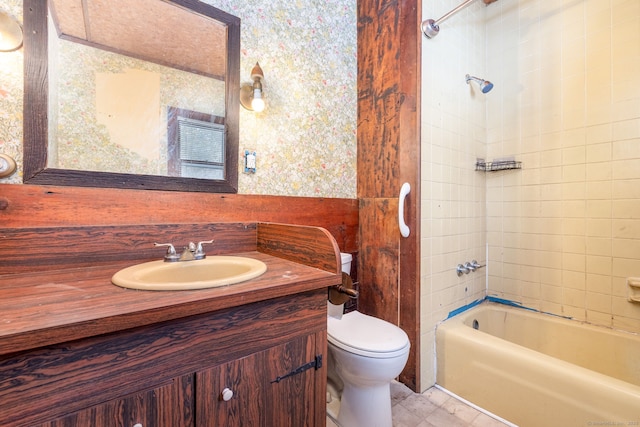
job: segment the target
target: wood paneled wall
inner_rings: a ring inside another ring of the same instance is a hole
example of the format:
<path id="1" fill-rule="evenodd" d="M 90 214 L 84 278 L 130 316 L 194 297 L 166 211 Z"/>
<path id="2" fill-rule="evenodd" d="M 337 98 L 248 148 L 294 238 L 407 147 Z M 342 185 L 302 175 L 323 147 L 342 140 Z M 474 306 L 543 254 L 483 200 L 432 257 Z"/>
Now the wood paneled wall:
<path id="1" fill-rule="evenodd" d="M 65 226 L 22 228 L 0 228 L 0 275 L 92 267 L 124 262 L 131 264 L 161 259 L 167 249 L 154 247 L 153 242 L 172 243 L 179 253 L 192 241 L 215 240 L 212 244 L 205 245 L 205 252 L 210 255 L 256 251 L 257 223 L 218 223 L 216 224 L 198 224 L 116 225 L 107 226 L 95 225 L 69 227 Z"/>
<path id="2" fill-rule="evenodd" d="M 358 275 L 360 283 L 359 310 L 399 325 L 410 337 L 412 348 L 406 368 L 399 379 L 415 391 L 419 391 L 420 317 L 419 273 L 420 163 L 420 117 L 419 112 L 420 90 L 420 48 L 421 44 L 420 17 L 420 3 L 416 0 L 358 0 L 358 7 L 358 190 L 360 221 L 360 259 Z M 410 238 L 401 238 L 398 225 L 398 196 L 403 182 L 410 182 L 411 192 L 405 203 L 405 219 L 411 230 Z"/>
<path id="3" fill-rule="evenodd" d="M 341 251 L 354 252 L 358 250 L 358 204 L 356 199 L 318 198 L 201 193 L 141 190 L 130 190 L 0 184 L 0 245 L 2 245 L 2 228 L 27 228 L 67 226 L 144 225 L 176 223 L 174 224 L 209 224 L 229 222 L 275 222 L 324 227 L 334 236 Z M 34 236 L 32 244 L 47 247 L 46 238 L 38 239 Z M 22 248 L 13 248 L 18 254 Z"/>

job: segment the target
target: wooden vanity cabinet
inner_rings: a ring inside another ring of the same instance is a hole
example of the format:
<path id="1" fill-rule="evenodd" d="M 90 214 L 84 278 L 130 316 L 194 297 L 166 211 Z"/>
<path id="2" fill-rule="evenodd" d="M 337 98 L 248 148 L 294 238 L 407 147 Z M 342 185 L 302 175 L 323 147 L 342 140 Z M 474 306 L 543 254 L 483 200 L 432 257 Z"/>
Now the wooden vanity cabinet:
<path id="1" fill-rule="evenodd" d="M 196 427 L 209 427 L 217 425 L 228 427 L 243 426 L 261 426 L 265 427 L 278 426 L 316 426 L 314 415 L 314 405 L 308 405 L 315 400 L 316 367 L 318 363 L 325 363 L 317 355 L 314 335 L 308 335 L 237 360 L 197 373 L 196 378 L 198 393 L 196 400 Z M 223 389 L 233 393 L 233 397 L 226 402 L 222 393 Z"/>
<path id="2" fill-rule="evenodd" d="M 106 427 L 125 426 L 129 427 L 172 426 L 194 426 L 192 405 L 193 401 L 193 375 L 188 375 L 176 379 L 167 384 L 148 391 L 144 391 L 73 413 L 56 420 L 40 424 L 36 427 Z"/>
<path id="3" fill-rule="evenodd" d="M 247 426 L 310 427 L 324 425 L 326 398 L 326 288 L 305 292 L 132 329 L 0 357 L 0 423 L 3 427 L 18 426 L 65 427 L 135 427 L 184 427 Z M 225 387 L 234 393 L 228 401 L 222 397 Z"/>

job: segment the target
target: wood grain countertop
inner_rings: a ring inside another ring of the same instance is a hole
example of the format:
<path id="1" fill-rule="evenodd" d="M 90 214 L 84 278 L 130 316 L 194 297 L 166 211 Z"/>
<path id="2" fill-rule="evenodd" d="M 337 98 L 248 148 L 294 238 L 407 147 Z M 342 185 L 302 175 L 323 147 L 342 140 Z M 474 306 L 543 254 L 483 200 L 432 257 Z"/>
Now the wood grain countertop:
<path id="1" fill-rule="evenodd" d="M 262 276 L 242 283 L 209 289 L 181 291 L 145 291 L 122 288 L 111 283 L 111 276 L 120 269 L 140 262 L 119 262 L 108 265 L 41 272 L 0 275 L 0 355 L 32 349 L 40 347 L 205 313 L 265 300 L 324 288 L 340 283 L 341 277 L 336 274 L 257 251 L 228 254 L 259 259 L 267 265 L 267 270 Z"/>

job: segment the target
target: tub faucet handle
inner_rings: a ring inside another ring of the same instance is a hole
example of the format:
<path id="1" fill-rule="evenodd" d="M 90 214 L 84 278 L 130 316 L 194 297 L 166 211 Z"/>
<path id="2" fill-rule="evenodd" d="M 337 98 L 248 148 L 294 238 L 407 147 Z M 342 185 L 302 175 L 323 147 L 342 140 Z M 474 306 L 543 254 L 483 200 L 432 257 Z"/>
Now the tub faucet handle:
<path id="1" fill-rule="evenodd" d="M 456 272 L 459 277 L 463 275 L 464 274 L 469 274 L 470 270 L 468 267 L 462 264 L 458 264 L 456 268 Z"/>
<path id="2" fill-rule="evenodd" d="M 471 272 L 475 272 L 475 271 L 477 268 L 476 264 L 474 264 L 470 262 L 466 262 L 463 266 Z"/>
<path id="3" fill-rule="evenodd" d="M 476 260 L 472 260 L 471 263 L 472 268 L 473 266 L 473 271 L 474 271 L 480 268 L 485 267 L 485 265 L 480 265 Z"/>

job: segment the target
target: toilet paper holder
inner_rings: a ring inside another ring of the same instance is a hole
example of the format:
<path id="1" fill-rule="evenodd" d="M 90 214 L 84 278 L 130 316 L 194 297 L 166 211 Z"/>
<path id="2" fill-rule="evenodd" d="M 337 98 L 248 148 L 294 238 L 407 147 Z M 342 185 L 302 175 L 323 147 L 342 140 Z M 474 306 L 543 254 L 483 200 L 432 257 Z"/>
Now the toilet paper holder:
<path id="1" fill-rule="evenodd" d="M 342 271 L 342 283 L 335 285 L 329 287 L 329 300 L 332 304 L 336 305 L 340 305 L 346 303 L 349 299 L 349 298 L 353 299 L 358 298 L 359 293 L 354 287 L 353 282 L 350 276 L 346 273 Z"/>
<path id="2" fill-rule="evenodd" d="M 340 293 L 348 295 L 351 298 L 358 298 L 359 294 L 357 290 L 350 288 L 345 287 L 345 286 L 341 284 L 339 285 L 335 285 L 332 287 Z"/>

